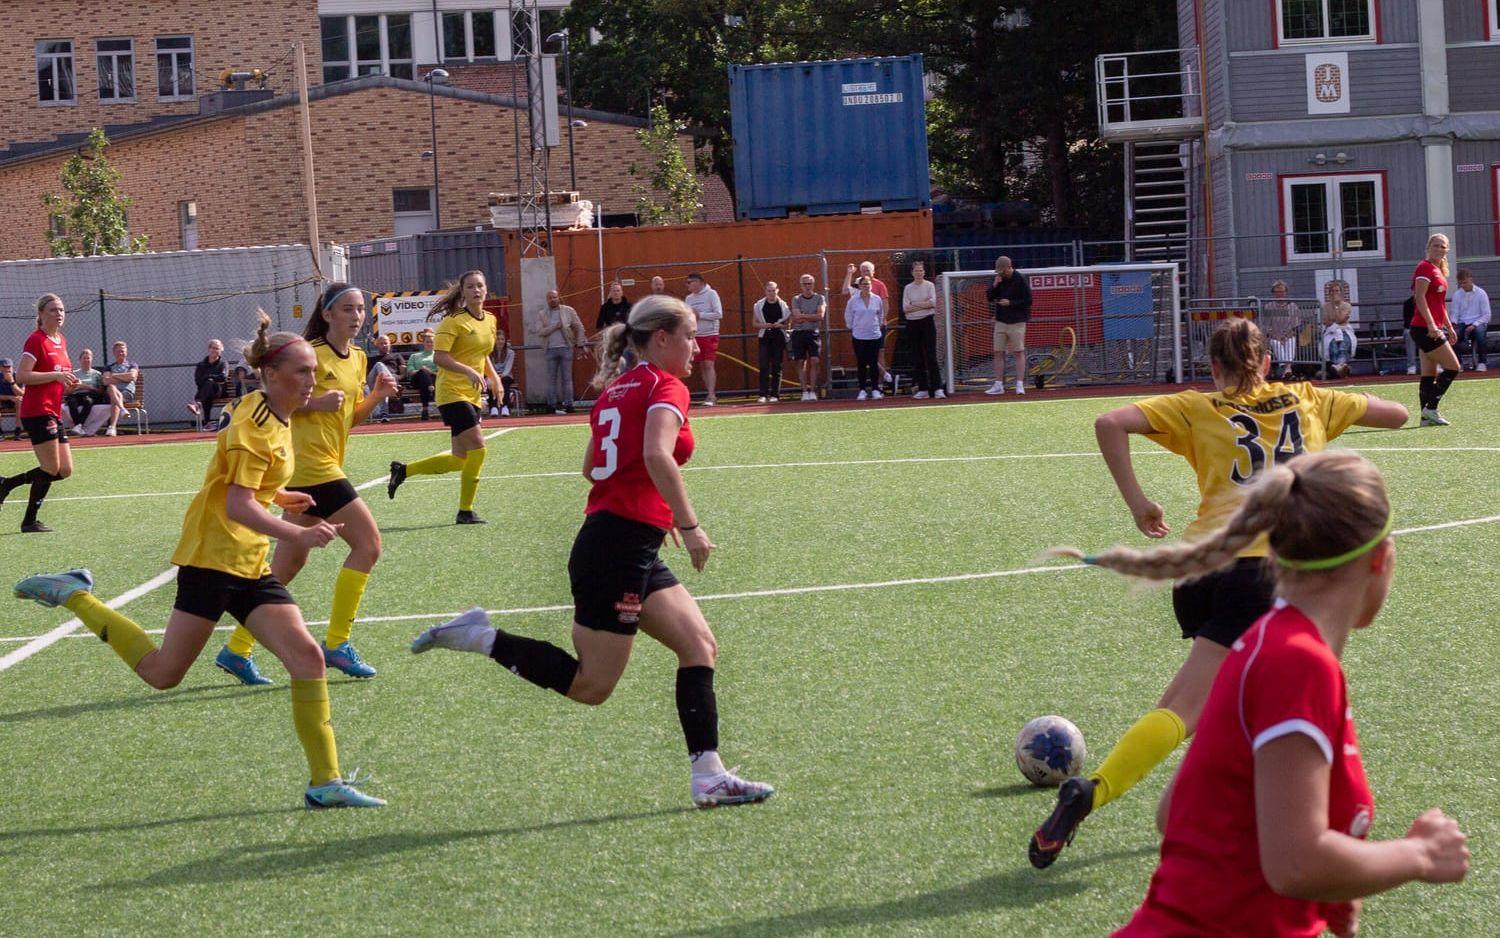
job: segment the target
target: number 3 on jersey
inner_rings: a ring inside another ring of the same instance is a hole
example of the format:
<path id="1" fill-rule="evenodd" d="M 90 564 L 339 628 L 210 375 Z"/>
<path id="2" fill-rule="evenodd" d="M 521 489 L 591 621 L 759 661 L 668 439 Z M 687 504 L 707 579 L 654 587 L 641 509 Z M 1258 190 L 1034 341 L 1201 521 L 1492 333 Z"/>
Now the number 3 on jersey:
<path id="1" fill-rule="evenodd" d="M 619 408 L 608 408 L 599 412 L 598 421 L 606 430 L 605 435 L 600 440 L 600 449 L 603 460 L 602 464 L 597 464 L 591 469 L 590 476 L 595 481 L 603 481 L 613 475 L 618 468 L 618 453 L 617 440 L 621 431 L 622 417 Z"/>
<path id="2" fill-rule="evenodd" d="M 1235 440 L 1243 452 L 1244 460 L 1238 453 L 1231 467 L 1231 480 L 1237 484 L 1243 485 L 1248 484 L 1265 469 L 1269 454 L 1272 465 L 1289 460 L 1303 452 L 1303 441 L 1298 410 L 1289 410 L 1283 414 L 1275 448 L 1269 451 L 1261 437 L 1262 427 L 1255 419 L 1245 414 L 1236 414 L 1226 419 L 1244 433 Z M 1248 459 L 1248 472 L 1241 468 Z"/>

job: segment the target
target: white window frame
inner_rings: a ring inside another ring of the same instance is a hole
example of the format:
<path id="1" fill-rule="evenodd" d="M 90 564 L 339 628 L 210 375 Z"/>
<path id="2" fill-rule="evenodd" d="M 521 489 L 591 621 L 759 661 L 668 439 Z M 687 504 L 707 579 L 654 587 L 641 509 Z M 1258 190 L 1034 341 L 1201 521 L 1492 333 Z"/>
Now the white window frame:
<path id="1" fill-rule="evenodd" d="M 438 48 L 442 51 L 443 62 L 479 62 L 506 61 L 511 58 L 509 45 L 502 45 L 502 39 L 508 44 L 510 40 L 510 30 L 508 24 L 509 11 L 506 7 L 486 10 L 440 10 L 437 27 L 439 34 Z M 491 14 L 491 26 L 494 54 L 485 56 L 476 56 L 474 42 L 474 16 L 475 12 Z M 445 21 L 448 15 L 462 13 L 464 26 L 464 55 L 450 57 L 447 53 L 447 42 Z"/>
<path id="2" fill-rule="evenodd" d="M 157 98 L 162 101 L 190 101 L 196 99 L 196 45 L 192 36 L 184 34 L 158 35 L 154 40 L 154 54 L 155 73 L 158 79 Z M 172 64 L 173 86 L 170 93 L 160 86 L 160 61 L 163 56 L 171 56 Z M 187 58 L 186 70 L 193 76 L 193 87 L 183 93 L 177 83 L 177 77 L 183 69 L 178 58 L 184 54 Z M 161 49 L 160 43 L 164 40 L 187 40 L 187 47 Z"/>
<path id="3" fill-rule="evenodd" d="M 1387 243 L 1385 174 L 1378 172 L 1355 172 L 1312 175 L 1294 175 L 1281 177 L 1281 218 L 1285 219 L 1287 231 L 1283 232 L 1284 240 L 1283 252 L 1287 263 L 1295 262 L 1334 259 L 1385 258 Z M 1338 184 L 1350 182 L 1373 182 L 1375 186 L 1375 248 L 1343 251 L 1339 246 L 1343 240 L 1343 217 Z M 1325 252 L 1296 253 L 1292 193 L 1293 186 L 1324 186 L 1324 203 L 1330 225 L 1330 250 Z"/>
<path id="4" fill-rule="evenodd" d="M 1486 38 L 1491 41 L 1500 41 L 1500 3 L 1495 0 L 1487 0 L 1487 18 L 1488 34 Z"/>
<path id="5" fill-rule="evenodd" d="M 41 90 L 39 86 L 35 90 L 37 103 L 42 106 L 73 106 L 77 104 L 77 69 L 72 39 L 38 39 L 34 46 L 38 73 L 45 59 L 51 69 L 54 91 L 59 87 L 58 75 L 59 64 L 63 59 L 68 62 L 69 79 L 72 95 L 66 98 L 58 97 L 47 99 L 41 98 Z M 42 44 L 67 43 L 68 52 L 42 52 Z"/>
<path id="6" fill-rule="evenodd" d="M 1377 42 L 1379 37 L 1378 10 L 1376 0 L 1364 0 L 1369 14 L 1370 32 L 1365 36 L 1333 37 L 1329 35 L 1330 23 L 1329 0 L 1318 0 L 1322 14 L 1322 33 L 1321 37 L 1299 38 L 1287 38 L 1284 34 L 1284 17 L 1283 12 L 1284 0 L 1274 0 L 1275 30 L 1277 45 L 1282 46 L 1339 44 L 1367 44 Z M 1488 0 L 1492 5 L 1496 0 Z"/>
<path id="7" fill-rule="evenodd" d="M 415 49 L 415 37 L 411 21 L 412 13 L 378 14 L 379 60 L 358 58 L 356 19 L 377 14 L 341 14 L 320 16 L 320 52 L 321 48 L 321 21 L 325 19 L 343 19 L 347 58 L 342 60 L 322 62 L 325 82 L 329 81 L 326 70 L 330 68 L 342 68 L 344 72 L 342 76 L 331 80 L 343 80 L 359 76 L 360 66 L 379 65 L 380 74 L 391 76 L 391 65 L 405 65 L 410 67 L 411 77 L 416 78 Z M 409 50 L 407 57 L 391 58 L 389 27 L 391 16 L 406 18 L 408 23 Z"/>
<path id="8" fill-rule="evenodd" d="M 434 195 L 432 187 L 410 186 L 396 187 L 392 189 L 393 225 L 392 232 L 396 231 L 398 220 L 416 218 L 425 219 L 428 225 L 427 230 L 435 230 L 431 227 L 435 224 Z M 397 191 L 422 191 L 426 193 L 428 198 L 428 208 L 423 211 L 395 211 L 395 199 Z"/>
<path id="9" fill-rule="evenodd" d="M 101 105 L 129 104 L 136 102 L 138 93 L 134 70 L 134 38 L 122 37 L 104 37 L 95 39 L 96 77 L 96 87 Z M 128 97 L 117 95 L 106 98 L 99 81 L 105 73 L 107 62 L 114 79 L 114 87 L 118 91 L 122 59 L 127 60 L 129 66 L 124 70 L 128 73 L 132 92 Z M 101 50 L 98 45 L 102 42 L 123 42 L 129 44 L 125 50 Z"/>

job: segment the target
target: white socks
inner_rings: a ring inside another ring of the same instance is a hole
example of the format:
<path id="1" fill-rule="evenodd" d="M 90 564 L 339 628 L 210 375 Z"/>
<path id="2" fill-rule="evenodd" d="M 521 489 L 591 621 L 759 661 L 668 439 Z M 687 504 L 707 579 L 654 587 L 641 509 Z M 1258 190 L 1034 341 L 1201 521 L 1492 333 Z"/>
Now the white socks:
<path id="1" fill-rule="evenodd" d="M 725 768 L 717 751 L 709 750 L 697 754 L 692 759 L 692 774 L 696 777 L 706 777 L 719 775 L 725 773 Z"/>

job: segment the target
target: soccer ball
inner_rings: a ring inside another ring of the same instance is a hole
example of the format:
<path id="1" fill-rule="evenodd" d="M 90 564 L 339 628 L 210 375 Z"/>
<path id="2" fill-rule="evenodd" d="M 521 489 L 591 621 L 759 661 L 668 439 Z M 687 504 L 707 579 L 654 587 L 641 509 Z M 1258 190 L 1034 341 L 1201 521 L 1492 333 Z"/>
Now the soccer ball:
<path id="1" fill-rule="evenodd" d="M 1048 715 L 1032 719 L 1021 730 L 1015 742 L 1015 758 L 1021 774 L 1034 785 L 1041 787 L 1056 787 L 1082 770 L 1086 754 L 1084 738 L 1076 726 L 1062 716 Z"/>

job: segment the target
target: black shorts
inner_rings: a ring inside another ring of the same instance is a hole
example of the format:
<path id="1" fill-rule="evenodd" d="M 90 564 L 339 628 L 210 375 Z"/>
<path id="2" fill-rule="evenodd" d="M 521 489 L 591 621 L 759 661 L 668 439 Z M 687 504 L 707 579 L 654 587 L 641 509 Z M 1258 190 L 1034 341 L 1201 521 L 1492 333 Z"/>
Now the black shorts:
<path id="1" fill-rule="evenodd" d="M 181 566 L 177 574 L 177 591 L 173 609 L 216 622 L 227 612 L 242 625 L 255 609 L 263 605 L 295 605 L 295 601 L 286 588 L 274 575 L 268 575 L 255 579 L 243 578 L 221 571 L 191 566 Z"/>
<path id="2" fill-rule="evenodd" d="M 314 499 L 314 506 L 303 513 L 308 516 L 323 519 L 327 519 L 361 497 L 346 477 L 310 486 L 288 486 L 286 490 L 308 494 Z"/>
<path id="3" fill-rule="evenodd" d="M 625 635 L 635 635 L 642 605 L 651 593 L 677 585 L 679 581 L 658 555 L 666 532 L 659 528 L 605 512 L 598 512 L 588 516 L 575 539 L 569 558 L 568 568 L 575 608 L 575 622 L 591 629 Z"/>
<path id="4" fill-rule="evenodd" d="M 1409 333 L 1419 350 L 1424 353 L 1433 353 L 1449 341 L 1445 332 L 1441 338 L 1433 339 L 1426 326 L 1409 326 Z"/>
<path id="5" fill-rule="evenodd" d="M 790 332 L 789 357 L 794 360 L 800 360 L 811 357 L 820 357 L 820 337 L 818 333 L 813 331 L 803 330 Z"/>
<path id="6" fill-rule="evenodd" d="M 61 443 L 67 443 L 69 438 L 60 418 L 53 415 L 41 415 L 43 416 L 21 417 L 19 422 L 33 445 L 40 445 L 55 440 Z"/>
<path id="7" fill-rule="evenodd" d="M 1270 610 L 1274 599 L 1274 581 L 1267 570 L 1265 558 L 1239 558 L 1233 566 L 1174 588 L 1172 594 L 1173 608 L 1184 639 L 1203 638 L 1228 648 L 1261 616 Z"/>
<path id="8" fill-rule="evenodd" d="M 443 423 L 450 428 L 451 435 L 455 437 L 480 424 L 481 420 L 481 412 L 477 406 L 466 401 L 459 401 L 440 405 L 438 409 Z"/>

